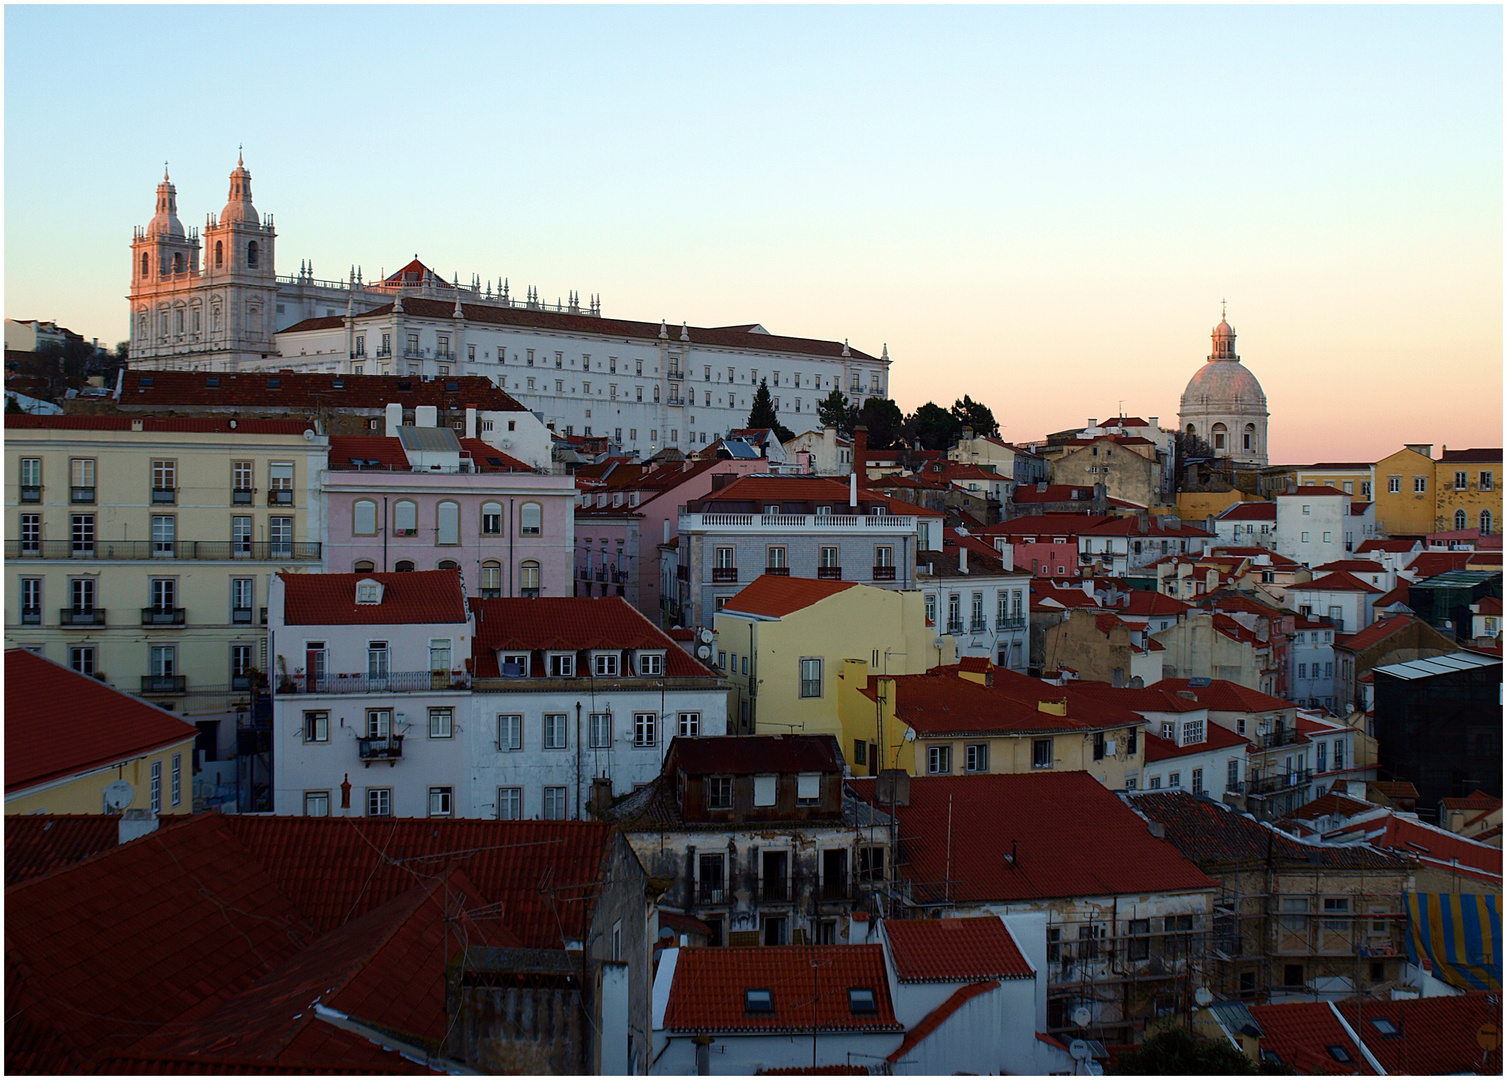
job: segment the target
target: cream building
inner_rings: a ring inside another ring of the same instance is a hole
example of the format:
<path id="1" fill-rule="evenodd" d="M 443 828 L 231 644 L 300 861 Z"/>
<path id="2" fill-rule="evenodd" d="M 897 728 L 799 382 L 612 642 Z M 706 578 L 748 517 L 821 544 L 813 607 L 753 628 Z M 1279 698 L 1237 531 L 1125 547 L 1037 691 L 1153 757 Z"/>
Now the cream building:
<path id="1" fill-rule="evenodd" d="M 265 612 L 269 577 L 278 571 L 322 570 L 323 506 L 319 488 L 329 441 L 291 421 L 178 418 L 9 416 L 6 425 L 6 640 L 161 705 L 200 725 L 202 749 L 234 754 L 236 711 L 247 708 L 256 673 L 266 670 Z"/>
<path id="2" fill-rule="evenodd" d="M 1236 333 L 1223 317 L 1212 333 L 1213 348 L 1204 366 L 1195 373 L 1182 394 L 1179 423 L 1184 432 L 1205 442 L 1217 457 L 1230 459 L 1238 465 L 1265 467 L 1268 462 L 1267 428 L 1268 416 L 1266 396 L 1254 375 L 1242 365 L 1236 351 Z"/>

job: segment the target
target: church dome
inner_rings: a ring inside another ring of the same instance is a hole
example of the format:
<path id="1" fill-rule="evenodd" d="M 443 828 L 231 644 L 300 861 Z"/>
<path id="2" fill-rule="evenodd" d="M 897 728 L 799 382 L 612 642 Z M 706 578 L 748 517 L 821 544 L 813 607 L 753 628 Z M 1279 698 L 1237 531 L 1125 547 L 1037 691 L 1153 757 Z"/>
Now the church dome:
<path id="1" fill-rule="evenodd" d="M 1222 339 L 1226 338 L 1233 339 L 1235 336 L 1235 331 L 1223 317 L 1221 323 L 1214 329 L 1213 333 L 1214 339 Z"/>
<path id="2" fill-rule="evenodd" d="M 156 212 L 147 227 L 147 235 L 183 238 L 186 234 L 184 228 L 176 213 L 176 190 L 165 169 L 163 180 L 157 187 Z"/>
<path id="3" fill-rule="evenodd" d="M 1225 361 L 1210 361 L 1203 364 L 1188 383 L 1182 397 L 1182 410 L 1187 412 L 1195 409 L 1212 413 L 1234 413 L 1252 409 L 1265 412 L 1266 398 L 1257 378 L 1237 360 Z"/>
<path id="4" fill-rule="evenodd" d="M 230 175 L 230 186 L 228 200 L 221 214 L 220 221 L 222 225 L 239 222 L 254 225 L 259 225 L 259 218 L 252 202 L 250 173 L 244 166 L 243 160 L 239 159 L 237 165 Z"/>

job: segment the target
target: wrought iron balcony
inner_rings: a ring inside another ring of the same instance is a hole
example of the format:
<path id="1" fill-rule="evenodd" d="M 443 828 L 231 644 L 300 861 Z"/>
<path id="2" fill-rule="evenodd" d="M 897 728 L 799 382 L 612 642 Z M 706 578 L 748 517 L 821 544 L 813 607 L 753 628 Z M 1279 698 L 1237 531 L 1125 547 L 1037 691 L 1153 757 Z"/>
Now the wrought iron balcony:
<path id="1" fill-rule="evenodd" d="M 391 672 L 377 675 L 355 673 L 351 674 L 295 675 L 280 680 L 278 693 L 353 694 L 376 694 L 465 689 L 470 686 L 470 676 L 463 671 L 424 671 Z"/>
<path id="2" fill-rule="evenodd" d="M 1268 776 L 1248 777 L 1245 787 L 1247 794 L 1259 796 L 1285 791 L 1302 786 L 1310 782 L 1313 776 L 1310 769 L 1285 771 Z"/>
<path id="3" fill-rule="evenodd" d="M 140 678 L 141 694 L 180 694 L 185 692 L 186 686 L 186 676 L 178 675 L 145 675 Z"/>
<path id="4" fill-rule="evenodd" d="M 20 490 L 20 501 L 23 503 L 40 503 L 42 490 L 41 485 L 21 485 Z"/>
<path id="5" fill-rule="evenodd" d="M 758 883 L 757 898 L 760 902 L 767 902 L 780 903 L 789 902 L 793 897 L 794 892 L 791 879 L 787 877 L 761 877 Z"/>
<path id="6" fill-rule="evenodd" d="M 59 623 L 63 626 L 106 626 L 106 609 L 102 608 L 77 609 L 69 608 L 62 608 L 59 615 Z"/>
<path id="7" fill-rule="evenodd" d="M 817 578 L 824 580 L 843 580 L 842 567 L 821 566 L 817 570 Z"/>
<path id="8" fill-rule="evenodd" d="M 767 566 L 764 573 L 774 576 L 780 576 L 787 577 L 791 574 L 788 566 Z"/>
<path id="9" fill-rule="evenodd" d="M 822 902 L 846 902 L 854 899 L 853 881 L 845 875 L 834 877 L 824 877 L 819 884 L 819 897 Z"/>
<path id="10" fill-rule="evenodd" d="M 951 620 L 947 622 L 946 633 L 953 635 L 958 635 L 963 633 L 963 623 L 961 619 Z"/>
<path id="11" fill-rule="evenodd" d="M 988 628 L 987 622 L 981 618 L 971 620 L 970 625 L 970 633 L 977 634 L 987 632 Z"/>
<path id="12" fill-rule="evenodd" d="M 22 607 L 20 614 L 21 625 L 40 625 L 42 620 L 41 608 L 26 608 Z"/>
<path id="13" fill-rule="evenodd" d="M 896 569 L 894 565 L 877 565 L 872 568 L 872 580 L 877 581 L 892 581 L 896 580 Z"/>
<path id="14" fill-rule="evenodd" d="M 704 882 L 698 884 L 696 892 L 696 899 L 699 904 L 710 905 L 721 905 L 731 901 L 730 891 L 721 884 L 712 884 Z"/>
<path id="15" fill-rule="evenodd" d="M 92 486 L 72 486 L 70 490 L 70 502 L 74 504 L 93 504 L 96 500 L 96 488 Z"/>
<path id="16" fill-rule="evenodd" d="M 1297 728 L 1285 728 L 1278 730 L 1258 735 L 1255 742 L 1258 749 L 1266 749 L 1298 744 L 1301 740 Z"/>
<path id="17" fill-rule="evenodd" d="M 358 758 L 368 767 L 374 761 L 387 761 L 391 767 L 402 757 L 403 735 L 393 734 L 387 736 L 358 738 Z"/>
<path id="18" fill-rule="evenodd" d="M 151 502 L 155 505 L 172 504 L 176 503 L 176 488 L 154 488 L 152 491 Z"/>
<path id="19" fill-rule="evenodd" d="M 1024 616 L 996 619 L 996 630 L 1002 632 L 1007 631 L 1022 630 L 1026 628 L 1028 619 Z"/>
<path id="20" fill-rule="evenodd" d="M 99 540 L 89 544 L 67 540 L 6 540 L 5 558 L 125 560 L 192 561 L 316 561 L 321 558 L 322 546 L 319 542 L 272 541 L 197 541 L 175 540 L 164 551 L 164 545 L 150 540 Z"/>
<path id="21" fill-rule="evenodd" d="M 737 567 L 714 567 L 712 570 L 712 579 L 713 583 L 735 583 L 739 580 Z"/>
<path id="22" fill-rule="evenodd" d="M 231 620 L 232 624 L 243 625 L 251 625 L 253 622 L 253 610 L 247 606 L 242 608 L 233 608 L 231 612 Z"/>
<path id="23" fill-rule="evenodd" d="M 674 380 L 683 380 L 685 376 L 684 372 L 677 368 L 672 368 L 667 371 L 667 378 Z"/>
<path id="24" fill-rule="evenodd" d="M 251 687 L 251 677 L 249 673 L 246 674 L 232 674 L 230 682 L 230 687 L 232 691 L 248 691 Z"/>
<path id="25" fill-rule="evenodd" d="M 291 489 L 280 488 L 268 490 L 268 506 L 291 506 L 294 502 L 294 493 Z"/>
<path id="26" fill-rule="evenodd" d="M 153 607 L 141 608 L 141 626 L 184 626 L 186 622 L 186 609 L 181 607 Z"/>
<path id="27" fill-rule="evenodd" d="M 240 488 L 232 489 L 232 504 L 237 505 L 249 505 L 253 503 L 255 491 L 249 488 L 245 489 Z"/>

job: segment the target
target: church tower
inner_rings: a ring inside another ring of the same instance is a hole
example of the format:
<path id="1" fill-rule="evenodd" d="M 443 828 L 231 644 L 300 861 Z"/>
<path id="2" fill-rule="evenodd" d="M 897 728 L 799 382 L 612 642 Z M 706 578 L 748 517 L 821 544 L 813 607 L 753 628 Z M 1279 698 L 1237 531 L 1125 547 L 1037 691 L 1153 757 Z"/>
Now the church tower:
<path id="1" fill-rule="evenodd" d="M 271 216 L 261 220 L 252 202 L 251 176 L 240 157 L 231 175 L 227 201 L 217 220 L 210 215 L 205 228 L 205 274 L 209 345 L 214 352 L 226 355 L 226 367 L 234 371 L 242 360 L 258 360 L 272 352 L 277 288 L 274 255 L 275 233 Z"/>
<path id="2" fill-rule="evenodd" d="M 1186 434 L 1199 438 L 1211 447 L 1215 457 L 1232 459 L 1237 465 L 1264 467 L 1268 464 L 1267 429 L 1269 416 L 1266 397 L 1256 377 L 1242 365 L 1236 350 L 1236 333 L 1222 313 L 1221 322 L 1212 331 L 1212 352 L 1187 385 L 1181 400 L 1179 423 Z"/>
<path id="3" fill-rule="evenodd" d="M 176 191 L 165 166 L 163 179 L 157 187 L 155 213 L 148 226 L 135 229 L 132 245 L 131 305 L 132 309 L 130 353 L 132 359 L 169 356 L 189 350 L 195 329 L 190 296 L 199 271 L 199 239 L 196 231 L 186 231 L 177 214 Z"/>

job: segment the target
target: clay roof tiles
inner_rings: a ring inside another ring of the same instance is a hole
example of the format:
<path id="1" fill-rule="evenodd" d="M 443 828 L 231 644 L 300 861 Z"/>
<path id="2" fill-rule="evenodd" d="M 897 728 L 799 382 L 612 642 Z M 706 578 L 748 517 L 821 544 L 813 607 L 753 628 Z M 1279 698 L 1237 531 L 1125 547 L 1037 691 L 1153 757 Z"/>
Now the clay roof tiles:
<path id="1" fill-rule="evenodd" d="M 764 773 L 841 772 L 843 760 L 834 735 L 783 735 L 729 736 L 673 739 L 671 748 L 678 768 L 691 776 L 718 773 L 747 774 Z"/>
<path id="2" fill-rule="evenodd" d="M 1502 1075 L 1503 1063 L 1501 1048 L 1484 1053 L 1477 1041 L 1477 1032 L 1489 1022 L 1500 1030 L 1503 1022 L 1500 996 L 1475 991 L 1464 995 L 1429 997 L 1410 1000 L 1379 1000 L 1369 997 L 1362 1001 L 1343 1001 L 1336 1006 L 1384 1069 L 1391 1074 L 1465 1074 Z M 1398 1035 L 1389 1037 L 1375 1022 L 1388 1020 Z"/>
<path id="3" fill-rule="evenodd" d="M 1379 620 L 1359 632 L 1349 635 L 1337 635 L 1334 640 L 1334 645 L 1357 652 L 1367 649 L 1387 639 L 1412 624 L 1422 622 L 1411 615 L 1402 614 Z"/>
<path id="4" fill-rule="evenodd" d="M 1145 759 L 1148 763 L 1225 749 L 1237 749 L 1242 754 L 1249 745 L 1248 740 L 1219 724 L 1207 723 L 1205 727 L 1205 741 L 1179 746 L 1175 741 L 1163 739 L 1148 729 L 1145 733 Z"/>
<path id="5" fill-rule="evenodd" d="M 822 600 L 854 587 L 858 583 L 761 574 L 741 590 L 724 605 L 724 611 L 778 618 L 806 608 Z"/>
<path id="6" fill-rule="evenodd" d="M 459 573 L 454 570 L 348 574 L 279 574 L 284 586 L 284 621 L 286 625 L 382 625 L 466 623 L 468 619 Z M 383 584 L 381 603 L 357 604 L 356 584 L 364 580 L 375 580 Z"/>
<path id="7" fill-rule="evenodd" d="M 1444 450 L 1439 460 L 1443 462 L 1459 462 L 1463 463 L 1478 462 L 1501 462 L 1503 450 L 1500 446 L 1496 448 L 1475 448 L 1459 450 Z"/>
<path id="8" fill-rule="evenodd" d="M 1298 1074 L 1355 1075 L 1376 1075 L 1328 1002 L 1293 1002 L 1249 1006 L 1262 1031 L 1261 1048 L 1276 1054 L 1282 1063 L 1291 1066 Z M 1346 1060 L 1340 1061 L 1335 1052 Z"/>
<path id="9" fill-rule="evenodd" d="M 901 982 L 945 982 L 981 979 L 1021 979 L 1034 977 L 1034 970 L 1023 954 L 1010 931 L 997 915 L 961 918 L 885 920 L 882 925 L 889 942 L 897 977 Z"/>
<path id="10" fill-rule="evenodd" d="M 671 677 L 713 677 L 714 673 L 697 661 L 621 597 L 472 598 L 470 605 L 476 620 L 474 644 L 475 676 L 497 677 L 496 650 L 541 651 L 550 650 L 573 651 L 596 649 L 662 649 L 666 651 L 665 674 Z"/>
<path id="11" fill-rule="evenodd" d="M 1173 692 L 1190 691 L 1198 703 L 1216 711 L 1243 712 L 1254 712 L 1296 709 L 1295 704 L 1226 680 L 1209 680 L 1207 685 L 1193 685 L 1194 680 L 1184 679 L 1162 679 L 1156 684 Z"/>
<path id="12" fill-rule="evenodd" d="M 111 814 L 34 815 L 10 815 L 4 825 L 5 882 L 7 886 L 32 879 L 60 867 L 70 865 L 116 847 L 119 843 L 120 819 Z"/>
<path id="13" fill-rule="evenodd" d="M 1363 592 L 1380 595 L 1384 590 L 1362 581 L 1347 571 L 1337 571 L 1314 579 L 1306 583 L 1295 584 L 1292 589 L 1299 590 Z"/>

